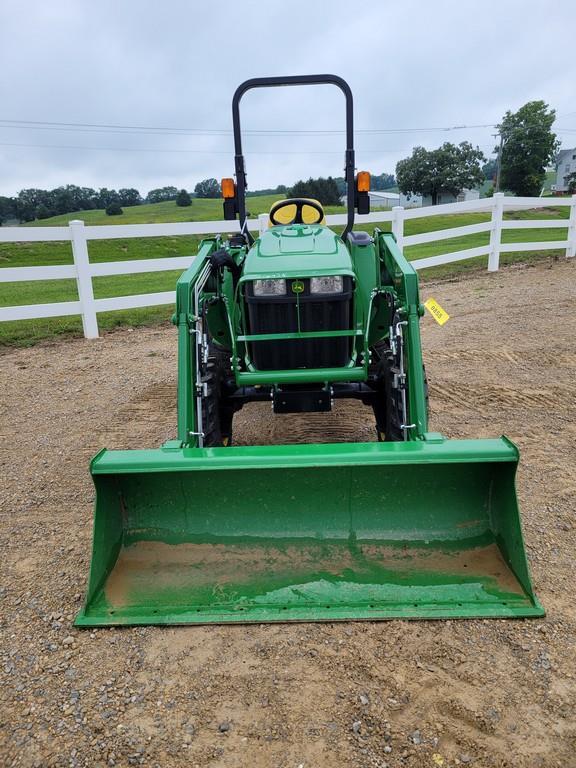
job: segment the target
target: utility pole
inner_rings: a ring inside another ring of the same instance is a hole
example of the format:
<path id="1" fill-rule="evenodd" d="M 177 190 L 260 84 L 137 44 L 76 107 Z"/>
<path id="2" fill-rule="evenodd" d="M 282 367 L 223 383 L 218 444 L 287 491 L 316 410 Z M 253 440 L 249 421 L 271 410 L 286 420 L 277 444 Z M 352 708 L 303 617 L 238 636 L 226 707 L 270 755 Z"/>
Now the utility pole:
<path id="1" fill-rule="evenodd" d="M 497 169 L 494 192 L 496 193 L 499 192 L 500 188 L 501 166 L 502 162 L 503 141 L 503 137 L 500 127 L 499 129 L 499 133 L 493 135 L 495 139 L 499 136 L 500 139 L 499 144 L 497 164 Z"/>

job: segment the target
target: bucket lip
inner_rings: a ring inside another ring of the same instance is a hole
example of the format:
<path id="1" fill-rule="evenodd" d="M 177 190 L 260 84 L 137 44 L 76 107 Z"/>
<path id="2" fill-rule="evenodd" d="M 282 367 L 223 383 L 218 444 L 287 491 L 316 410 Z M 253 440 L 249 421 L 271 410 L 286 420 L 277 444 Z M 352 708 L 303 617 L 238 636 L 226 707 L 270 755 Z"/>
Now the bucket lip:
<path id="1" fill-rule="evenodd" d="M 382 443 L 336 443 L 248 446 L 234 446 L 223 448 L 181 448 L 167 447 L 156 449 L 102 450 L 91 461 L 91 471 L 93 475 L 105 474 L 183 471 L 193 471 L 353 466 L 431 464 L 518 463 L 518 449 L 507 437 L 494 439 L 414 441 Z"/>
<path id="2" fill-rule="evenodd" d="M 113 617 L 104 609 L 100 610 L 85 606 L 76 617 L 74 624 L 78 628 L 137 625 L 166 625 L 243 623 L 272 623 L 356 621 L 367 621 L 401 619 L 408 620 L 428 620 L 451 619 L 461 620 L 482 619 L 518 619 L 541 618 L 546 615 L 545 609 L 534 596 L 507 607 L 497 603 L 463 603 L 459 605 L 438 605 L 431 603 L 424 603 L 418 606 L 397 604 L 373 606 L 341 606 L 328 609 L 320 605 L 303 607 L 294 606 L 287 610 L 277 609 L 265 606 L 254 607 L 246 611 L 223 610 L 216 607 L 208 610 L 197 611 L 193 609 L 174 611 L 168 605 L 164 610 L 153 612 L 142 608 L 125 612 L 117 611 Z"/>

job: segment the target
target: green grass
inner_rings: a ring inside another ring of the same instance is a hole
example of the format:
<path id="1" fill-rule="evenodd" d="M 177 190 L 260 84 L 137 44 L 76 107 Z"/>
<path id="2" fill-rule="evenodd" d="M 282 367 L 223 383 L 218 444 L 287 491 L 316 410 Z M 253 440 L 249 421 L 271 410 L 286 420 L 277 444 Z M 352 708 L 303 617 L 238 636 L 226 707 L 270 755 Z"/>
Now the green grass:
<path id="1" fill-rule="evenodd" d="M 205 199 L 193 198 L 193 204 L 188 207 L 178 207 L 174 201 L 152 204 L 145 204 L 137 206 L 124 207 L 124 214 L 116 216 L 108 216 L 104 210 L 79 211 L 32 222 L 25 226 L 59 226 L 66 225 L 69 221 L 78 219 L 82 220 L 88 225 L 112 225 L 173 222 L 190 221 L 206 221 L 222 219 L 222 199 Z M 247 209 L 251 216 L 256 216 L 260 213 L 267 212 L 272 204 L 282 196 L 278 195 L 266 195 L 247 198 Z"/>
<path id="2" fill-rule="evenodd" d="M 72 219 L 81 219 L 92 225 L 167 222 L 197 220 L 217 220 L 222 218 L 221 200 L 194 200 L 192 207 L 180 208 L 171 202 L 125 208 L 123 216 L 109 217 L 102 211 L 84 211 L 35 222 L 31 226 L 48 226 L 65 225 Z M 89 246 L 91 262 L 99 262 L 182 256 L 196 253 L 200 237 L 190 236 L 90 241 Z M 0 323 L 0 346 L 22 346 L 66 334 L 79 335 L 83 331 L 80 317 L 64 317 Z M 9 306 L 74 300 L 78 298 L 75 280 L 0 283 L 0 306 Z M 0 243 L 0 267 L 73 264 L 70 242 L 49 242 L 45 243 Z M 94 278 L 94 295 L 99 298 L 173 290 L 179 272 L 169 271 Z M 100 329 L 167 322 L 173 310 L 171 306 L 156 307 L 100 313 L 98 318 Z M 480 246 L 489 243 L 489 233 L 481 233 L 405 248 L 405 255 L 411 260 Z M 491 215 L 483 213 L 468 213 L 407 220 L 404 234 L 411 235 L 488 221 Z M 474 270 L 485 269 L 487 256 L 428 269 L 421 274 L 423 280 L 451 277 Z M 566 240 L 567 229 L 506 230 L 504 222 L 502 242 Z M 527 210 L 506 213 L 505 219 L 568 218 L 569 208 L 565 206 L 543 210 Z M 504 264 L 557 256 L 561 251 L 547 251 L 543 253 L 523 253 L 503 254 L 500 261 Z M 278 195 L 248 198 L 247 205 L 252 216 L 266 212 Z M 326 213 L 343 213 L 345 208 L 327 206 Z M 388 232 L 391 223 L 385 222 L 378 226 Z"/>

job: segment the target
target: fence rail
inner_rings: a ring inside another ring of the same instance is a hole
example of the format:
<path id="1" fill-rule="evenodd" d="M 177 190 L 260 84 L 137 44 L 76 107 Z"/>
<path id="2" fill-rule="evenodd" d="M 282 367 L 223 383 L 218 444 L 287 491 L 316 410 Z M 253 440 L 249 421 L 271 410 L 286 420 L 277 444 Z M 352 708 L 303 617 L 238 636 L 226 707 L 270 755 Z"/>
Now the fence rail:
<path id="1" fill-rule="evenodd" d="M 390 211 L 376 212 L 356 217 L 359 224 L 391 222 L 392 231 L 401 248 L 482 233 L 490 233 L 490 242 L 484 245 L 411 261 L 416 270 L 488 255 L 488 271 L 498 271 L 500 253 L 565 249 L 567 259 L 576 256 L 576 194 L 569 198 L 550 198 L 506 197 L 500 193 L 489 198 L 416 209 L 394 208 Z M 5 307 L 0 308 L 0 322 L 72 315 L 81 315 L 86 338 L 98 338 L 98 312 L 171 304 L 175 301 L 175 291 L 171 291 L 98 299 L 93 296 L 93 277 L 186 269 L 191 264 L 192 256 L 90 263 L 87 243 L 92 240 L 232 233 L 238 231 L 238 222 L 219 221 L 124 225 L 85 226 L 83 221 L 73 220 L 68 226 L 48 227 L 0 227 L 0 242 L 42 242 L 71 241 L 74 264 L 68 265 L 0 268 L 0 283 L 11 282 L 77 279 L 78 300 L 72 301 Z M 405 236 L 403 223 L 408 220 L 463 212 L 485 212 L 491 214 L 490 221 Z M 534 229 L 567 229 L 567 240 L 502 243 L 502 230 Z M 547 207 L 570 206 L 569 219 L 504 220 L 503 215 L 505 211 Z M 261 233 L 268 227 L 268 214 L 262 214 L 256 219 L 249 221 L 249 230 Z M 348 221 L 345 213 L 326 216 L 328 225 L 343 225 Z"/>

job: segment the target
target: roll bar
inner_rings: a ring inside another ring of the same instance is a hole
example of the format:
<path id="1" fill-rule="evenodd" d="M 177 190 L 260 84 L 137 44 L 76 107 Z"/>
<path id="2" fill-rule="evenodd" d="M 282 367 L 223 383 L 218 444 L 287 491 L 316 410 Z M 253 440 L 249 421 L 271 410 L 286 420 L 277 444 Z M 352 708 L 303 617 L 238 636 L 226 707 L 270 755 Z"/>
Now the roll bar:
<path id="1" fill-rule="evenodd" d="M 344 79 L 338 76 L 329 74 L 320 75 L 303 75 L 279 77 L 253 78 L 242 83 L 235 91 L 232 102 L 232 109 L 235 155 L 236 193 L 237 212 L 239 216 L 241 231 L 251 240 L 247 227 L 246 204 L 245 200 L 246 184 L 246 174 L 244 157 L 242 151 L 242 145 L 239 108 L 242 97 L 249 90 L 256 88 L 288 86 L 328 84 L 337 86 L 344 94 L 346 101 L 346 142 L 344 176 L 347 186 L 347 207 L 348 211 L 347 224 L 342 236 L 344 240 L 354 225 L 354 218 L 356 197 L 355 190 L 355 157 L 353 141 L 353 98 L 351 89 Z"/>

